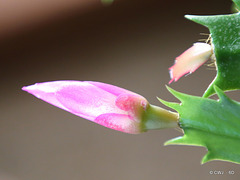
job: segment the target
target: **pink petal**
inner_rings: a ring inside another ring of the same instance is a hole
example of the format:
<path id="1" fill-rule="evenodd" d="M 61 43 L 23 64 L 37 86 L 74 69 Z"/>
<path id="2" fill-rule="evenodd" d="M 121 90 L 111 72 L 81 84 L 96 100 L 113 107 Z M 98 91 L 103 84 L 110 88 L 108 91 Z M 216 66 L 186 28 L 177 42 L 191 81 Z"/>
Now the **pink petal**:
<path id="1" fill-rule="evenodd" d="M 26 91 L 31 94 L 37 97 L 38 98 L 43 100 L 49 103 L 65 110 L 68 110 L 56 99 L 56 95 L 55 94 L 61 86 L 71 84 L 76 82 L 74 81 L 54 81 L 52 82 L 36 83 L 36 84 L 28 86 L 23 87 L 22 90 Z"/>
<path id="2" fill-rule="evenodd" d="M 127 112 L 130 118 L 131 117 L 134 121 L 138 121 L 138 123 L 141 119 L 142 112 L 145 111 L 148 105 L 149 105 L 146 99 L 143 97 L 139 95 L 131 94 L 120 94 L 116 100 L 116 106 L 121 109 Z"/>
<path id="3" fill-rule="evenodd" d="M 113 114 L 103 114 L 99 116 L 95 119 L 95 122 L 108 128 L 115 129 L 113 130 L 121 131 L 127 133 L 133 134 L 137 134 L 141 132 L 141 124 L 133 121 L 130 119 L 128 115 L 120 114 L 115 114 L 111 113 Z"/>
<path id="4" fill-rule="evenodd" d="M 30 86 L 24 87 L 22 89 L 49 103 L 72 113 L 79 116 L 95 122 L 106 127 L 120 131 L 134 134 L 139 133 L 142 129 L 142 115 L 148 104 L 147 100 L 143 97 L 137 94 L 127 90 L 111 85 L 103 83 L 98 82 L 84 81 L 55 81 L 51 82 L 39 83 Z"/>
<path id="5" fill-rule="evenodd" d="M 103 89 L 103 90 L 115 95 L 115 96 L 119 96 L 121 94 L 136 94 L 128 90 L 112 85 L 104 83 L 99 82 L 87 81 L 89 83 L 99 88 Z"/>
<path id="6" fill-rule="evenodd" d="M 70 112 L 74 114 L 93 121 L 95 118 L 101 114 L 108 113 L 119 113 L 124 114 L 125 112 L 116 107 L 115 104 L 116 96 L 104 90 L 93 85 L 88 82 L 80 81 L 54 81 L 52 82 L 38 83 L 30 86 L 24 87 L 22 89 L 51 104 Z"/>
<path id="7" fill-rule="evenodd" d="M 173 66 L 169 68 L 170 72 L 171 79 L 169 83 L 169 84 L 173 81 L 175 81 L 176 82 L 179 78 L 188 73 L 192 73 L 193 72 L 197 69 L 203 64 L 211 57 L 212 53 L 212 46 L 206 43 L 195 43 L 192 47 L 187 50 L 178 57 L 176 58 L 175 63 Z"/>
<path id="8" fill-rule="evenodd" d="M 57 98 L 60 103 L 65 107 L 70 110 L 70 112 L 85 118 L 92 120 L 96 118 L 98 116 L 102 114 L 109 113 L 121 113 L 123 114 L 127 112 L 121 110 L 115 106 L 115 101 L 117 97 L 114 95 L 89 83 L 87 84 L 89 85 L 85 86 L 73 85 L 64 87 L 57 91 Z"/>

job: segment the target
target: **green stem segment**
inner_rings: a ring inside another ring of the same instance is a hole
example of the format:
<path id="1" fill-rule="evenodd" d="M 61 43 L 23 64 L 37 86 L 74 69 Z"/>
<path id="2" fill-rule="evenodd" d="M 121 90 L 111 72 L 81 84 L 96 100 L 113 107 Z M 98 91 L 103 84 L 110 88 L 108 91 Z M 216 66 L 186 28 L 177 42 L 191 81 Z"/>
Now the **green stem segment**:
<path id="1" fill-rule="evenodd" d="M 178 123 L 179 117 L 178 113 L 172 112 L 154 105 L 149 105 L 144 115 L 144 129 L 146 130 L 159 129 L 170 128 L 174 128 L 178 127 Z"/>

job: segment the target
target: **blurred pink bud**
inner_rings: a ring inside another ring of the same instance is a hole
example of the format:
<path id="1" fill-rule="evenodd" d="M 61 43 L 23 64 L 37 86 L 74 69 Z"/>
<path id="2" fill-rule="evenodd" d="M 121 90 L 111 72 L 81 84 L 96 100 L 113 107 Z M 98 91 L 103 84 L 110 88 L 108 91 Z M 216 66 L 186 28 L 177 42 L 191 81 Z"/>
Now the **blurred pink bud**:
<path id="1" fill-rule="evenodd" d="M 25 91 L 32 94 L 38 98 L 43 100 L 49 103 L 65 110 L 76 115 L 84 118 L 109 128 L 127 133 L 136 134 L 144 131 L 143 118 L 144 112 L 149 105 L 149 104 L 145 98 L 137 94 L 127 90 L 111 85 L 103 83 L 98 82 L 84 81 L 55 81 L 51 82 L 37 83 L 36 84 L 28 86 L 21 88 Z"/>
<path id="2" fill-rule="evenodd" d="M 192 47 L 188 49 L 178 57 L 176 58 L 175 63 L 170 69 L 169 67 L 171 80 L 170 79 L 169 84 L 173 81 L 175 81 L 176 82 L 179 78 L 188 73 L 190 73 L 190 74 L 200 67 L 203 64 L 211 57 L 212 53 L 212 46 L 206 43 L 195 43 Z"/>

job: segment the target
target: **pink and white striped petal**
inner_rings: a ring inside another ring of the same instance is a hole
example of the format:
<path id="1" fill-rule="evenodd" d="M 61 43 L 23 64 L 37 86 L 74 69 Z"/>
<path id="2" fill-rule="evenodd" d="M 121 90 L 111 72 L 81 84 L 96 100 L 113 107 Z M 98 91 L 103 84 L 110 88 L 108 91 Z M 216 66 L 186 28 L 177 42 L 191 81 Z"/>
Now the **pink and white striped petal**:
<path id="1" fill-rule="evenodd" d="M 186 50 L 186 51 L 176 58 L 175 63 L 172 67 L 169 68 L 170 71 L 169 71 L 171 79 L 169 82 L 169 84 L 174 81 L 176 82 L 179 78 L 186 74 L 190 73 L 190 74 L 200 67 L 203 64 L 210 58 L 213 52 L 212 51 L 212 46 L 206 43 L 195 43 L 192 47 Z"/>

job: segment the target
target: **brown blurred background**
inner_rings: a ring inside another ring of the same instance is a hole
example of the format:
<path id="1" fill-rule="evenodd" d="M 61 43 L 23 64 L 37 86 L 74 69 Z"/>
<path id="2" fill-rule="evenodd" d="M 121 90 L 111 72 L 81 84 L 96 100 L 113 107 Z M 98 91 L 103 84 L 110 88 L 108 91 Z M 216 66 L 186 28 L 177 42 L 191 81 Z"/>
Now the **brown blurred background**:
<path id="1" fill-rule="evenodd" d="M 164 141 L 182 135 L 176 130 L 151 131 L 138 135 L 130 135 L 107 129 L 52 106 L 20 90 L 22 86 L 40 82 L 56 80 L 89 80 L 110 83 L 136 92 L 144 96 L 153 104 L 163 106 L 157 101 L 156 96 L 169 101 L 178 101 L 164 88 L 169 80 L 168 68 L 173 64 L 173 59 L 199 39 L 208 38 L 199 33 L 208 33 L 207 29 L 183 18 L 184 14 L 221 14 L 230 13 L 231 5 L 231 0 L 204 0 L 198 1 L 188 0 L 174 1 L 154 0 L 119 0 L 110 5 L 103 4 L 98 0 L 20 0 L 0 0 L 0 56 L 2 67 L 0 72 L 1 86 L 0 90 L 1 96 L 0 107 L 1 111 L 0 128 L 0 180 L 135 180 L 212 179 L 223 180 L 227 179 L 236 180 L 240 177 L 240 165 L 224 162 L 214 161 L 200 166 L 200 160 L 206 152 L 205 148 L 182 146 L 163 146 Z M 170 84 L 175 90 L 201 96 L 215 75 L 215 71 L 203 66 L 193 74 L 181 79 L 176 83 Z M 219 170 L 224 171 L 225 175 L 209 175 L 212 170 Z M 239 93 L 231 93 L 232 97 L 239 100 Z M 235 171 L 235 175 L 228 175 L 227 171 Z"/>

